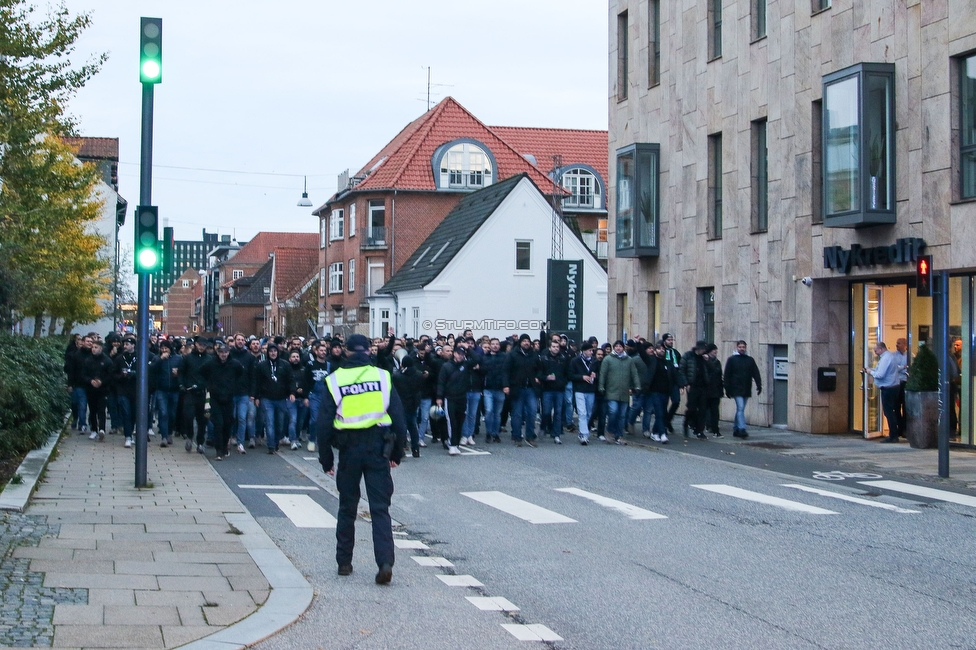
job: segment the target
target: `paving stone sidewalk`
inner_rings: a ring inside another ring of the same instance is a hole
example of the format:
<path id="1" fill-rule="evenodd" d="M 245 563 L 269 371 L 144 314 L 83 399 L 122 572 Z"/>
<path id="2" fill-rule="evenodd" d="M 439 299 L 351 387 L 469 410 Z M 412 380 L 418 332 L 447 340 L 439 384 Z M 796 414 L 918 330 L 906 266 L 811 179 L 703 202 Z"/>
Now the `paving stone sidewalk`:
<path id="1" fill-rule="evenodd" d="M 102 444 L 73 433 L 63 439 L 24 515 L 7 514 L 4 520 L 11 547 L 0 570 L 4 586 L 0 609 L 0 644 L 15 646 L 86 648 L 173 648 L 210 635 L 254 613 L 269 596 L 270 585 L 240 539 L 239 533 L 224 516 L 245 512 L 202 455 L 185 453 L 180 446 L 162 449 L 150 442 L 148 462 L 149 489 L 134 489 L 134 450 L 123 448 L 121 438 L 112 436 Z M 5 587 L 12 580 L 25 586 L 16 594 Z M 23 631 L 25 621 L 37 631 L 32 635 Z"/>

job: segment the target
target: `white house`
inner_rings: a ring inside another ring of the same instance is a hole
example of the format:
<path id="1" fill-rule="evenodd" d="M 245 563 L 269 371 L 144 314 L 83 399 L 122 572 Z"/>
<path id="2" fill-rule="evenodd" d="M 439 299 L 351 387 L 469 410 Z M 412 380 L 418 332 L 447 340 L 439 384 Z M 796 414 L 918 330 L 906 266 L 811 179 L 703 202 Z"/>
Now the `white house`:
<path id="1" fill-rule="evenodd" d="M 399 334 L 414 337 L 426 334 L 457 332 L 470 328 L 478 335 L 504 336 L 526 332 L 535 336 L 547 321 L 547 262 L 551 255 L 553 235 L 553 208 L 531 179 L 523 173 L 466 196 L 369 301 L 371 336 L 385 336 L 391 326 Z M 590 250 L 562 220 L 563 260 L 582 260 L 582 290 L 576 291 L 576 305 L 582 296 L 582 335 L 607 338 L 607 275 Z"/>

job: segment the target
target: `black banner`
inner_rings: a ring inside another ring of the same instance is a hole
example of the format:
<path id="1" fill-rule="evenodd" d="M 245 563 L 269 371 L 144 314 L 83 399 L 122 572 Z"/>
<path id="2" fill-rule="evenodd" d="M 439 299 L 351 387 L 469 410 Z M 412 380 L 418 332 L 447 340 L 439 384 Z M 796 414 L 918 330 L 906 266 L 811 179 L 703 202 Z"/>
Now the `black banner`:
<path id="1" fill-rule="evenodd" d="M 550 331 L 565 335 L 579 344 L 583 335 L 583 260 L 555 260 L 549 259 L 547 270 L 547 316 Z"/>

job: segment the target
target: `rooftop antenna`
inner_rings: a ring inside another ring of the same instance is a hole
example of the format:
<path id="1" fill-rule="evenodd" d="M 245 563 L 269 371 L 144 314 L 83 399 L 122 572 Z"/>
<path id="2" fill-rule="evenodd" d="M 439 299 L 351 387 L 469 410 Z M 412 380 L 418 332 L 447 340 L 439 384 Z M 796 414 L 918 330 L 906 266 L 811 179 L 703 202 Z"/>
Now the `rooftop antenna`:
<path id="1" fill-rule="evenodd" d="M 562 154 L 555 154 L 552 156 L 553 164 L 553 168 L 549 175 L 554 185 L 551 198 L 552 208 L 552 232 L 551 253 L 550 258 L 554 260 L 559 260 L 563 259 L 563 220 L 561 206 L 561 199 L 557 193 L 558 184 L 556 180 L 558 172 L 562 167 Z"/>
<path id="2" fill-rule="evenodd" d="M 453 87 L 453 84 L 447 84 L 431 83 L 431 66 L 422 66 L 422 68 L 426 70 L 427 75 L 426 88 L 426 99 L 418 98 L 419 101 L 425 101 L 428 111 L 432 108 L 433 104 L 431 93 L 432 88 L 445 87 Z"/>

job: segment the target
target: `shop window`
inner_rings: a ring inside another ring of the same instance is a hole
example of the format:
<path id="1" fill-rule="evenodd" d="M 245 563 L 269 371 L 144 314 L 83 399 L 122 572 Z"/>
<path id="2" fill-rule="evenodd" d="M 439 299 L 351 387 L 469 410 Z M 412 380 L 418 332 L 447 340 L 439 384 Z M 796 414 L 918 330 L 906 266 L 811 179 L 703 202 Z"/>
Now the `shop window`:
<path id="1" fill-rule="evenodd" d="M 660 144 L 633 144 L 616 151 L 616 222 L 616 253 L 618 257 L 659 256 L 659 225 L 660 221 L 659 182 Z"/>
<path id="2" fill-rule="evenodd" d="M 825 76 L 823 82 L 823 193 L 824 225 L 830 227 L 853 227 L 895 223 L 894 88 L 894 64 L 862 63 Z"/>
<path id="3" fill-rule="evenodd" d="M 960 83 L 961 113 L 960 138 L 961 198 L 976 198 L 976 53 L 962 60 L 961 64 Z"/>

